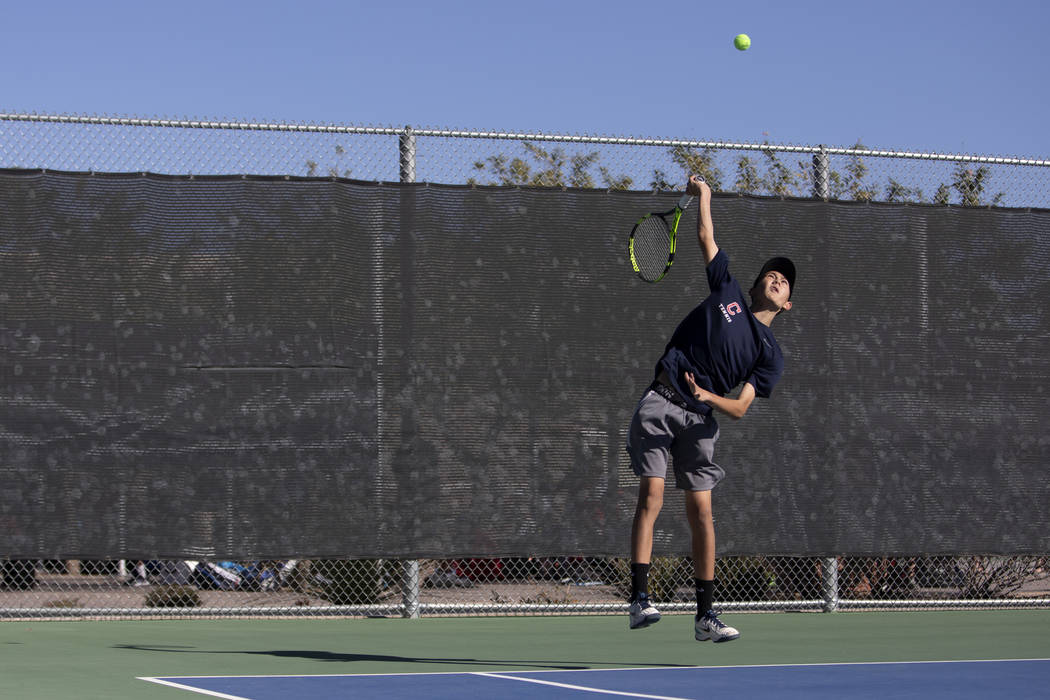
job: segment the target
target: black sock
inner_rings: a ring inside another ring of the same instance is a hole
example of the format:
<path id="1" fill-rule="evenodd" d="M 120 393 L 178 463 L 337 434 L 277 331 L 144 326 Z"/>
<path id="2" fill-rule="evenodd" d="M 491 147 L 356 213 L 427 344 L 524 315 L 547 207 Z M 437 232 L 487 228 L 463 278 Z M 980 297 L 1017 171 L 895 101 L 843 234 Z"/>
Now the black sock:
<path id="1" fill-rule="evenodd" d="M 694 583 L 696 591 L 697 605 L 697 614 L 702 615 L 713 608 L 713 597 L 715 582 L 712 580 L 703 580 L 698 578 L 694 578 Z"/>
<path id="2" fill-rule="evenodd" d="M 640 596 L 648 596 L 648 575 L 650 568 L 650 564 L 646 563 L 642 564 L 632 562 L 630 566 L 631 572 L 631 601 L 635 600 Z"/>

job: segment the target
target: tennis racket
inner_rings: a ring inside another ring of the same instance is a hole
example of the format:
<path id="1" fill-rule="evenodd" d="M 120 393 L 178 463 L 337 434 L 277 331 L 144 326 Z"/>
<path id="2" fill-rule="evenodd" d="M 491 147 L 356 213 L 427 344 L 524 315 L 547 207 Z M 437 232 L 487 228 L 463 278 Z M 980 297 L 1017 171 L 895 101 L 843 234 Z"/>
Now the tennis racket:
<path id="1" fill-rule="evenodd" d="M 662 213 L 653 212 L 645 215 L 632 228 L 629 239 L 629 257 L 634 270 L 645 282 L 656 283 L 666 275 L 674 261 L 676 246 L 676 233 L 683 212 L 694 198 L 688 194 L 683 194 L 673 209 Z"/>

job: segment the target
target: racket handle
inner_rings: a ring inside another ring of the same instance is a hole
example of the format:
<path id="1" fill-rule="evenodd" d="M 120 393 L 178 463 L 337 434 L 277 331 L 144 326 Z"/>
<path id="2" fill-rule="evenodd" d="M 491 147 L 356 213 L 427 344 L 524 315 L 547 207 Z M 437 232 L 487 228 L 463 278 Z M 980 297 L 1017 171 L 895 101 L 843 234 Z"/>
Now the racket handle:
<path id="1" fill-rule="evenodd" d="M 688 194 L 683 194 L 680 198 L 677 204 L 677 208 L 684 211 L 692 201 L 694 197 Z"/>

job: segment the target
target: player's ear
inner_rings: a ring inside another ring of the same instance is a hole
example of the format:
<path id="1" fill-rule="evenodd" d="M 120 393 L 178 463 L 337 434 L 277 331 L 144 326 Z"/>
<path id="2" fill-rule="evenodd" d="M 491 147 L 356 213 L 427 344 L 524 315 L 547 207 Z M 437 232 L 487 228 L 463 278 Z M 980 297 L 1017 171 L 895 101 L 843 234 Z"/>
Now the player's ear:
<path id="1" fill-rule="evenodd" d="M 789 311 L 792 307 L 792 303 L 789 299 L 784 305 L 781 309 L 781 310 L 785 311 Z"/>

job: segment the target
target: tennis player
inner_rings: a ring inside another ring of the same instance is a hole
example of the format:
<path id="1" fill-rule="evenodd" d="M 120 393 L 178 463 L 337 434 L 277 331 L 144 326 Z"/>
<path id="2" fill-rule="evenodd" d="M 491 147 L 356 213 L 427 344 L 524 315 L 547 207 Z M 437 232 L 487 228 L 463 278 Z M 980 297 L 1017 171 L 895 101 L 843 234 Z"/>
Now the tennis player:
<path id="1" fill-rule="evenodd" d="M 706 263 L 710 294 L 679 323 L 655 369 L 655 380 L 640 399 L 628 431 L 627 448 L 634 472 L 641 478 L 632 529 L 631 558 L 632 589 L 629 609 L 630 629 L 645 628 L 661 619 L 648 598 L 648 582 L 655 521 L 662 507 L 667 466 L 672 461 L 676 488 L 684 490 L 691 535 L 697 606 L 695 640 L 730 641 L 739 637 L 739 631 L 724 624 L 713 609 L 715 554 L 711 493 L 725 473 L 714 461 L 714 447 L 720 433 L 714 410 L 738 420 L 744 416 L 756 396 L 768 398 L 783 372 L 783 354 L 769 327 L 778 314 L 791 308 L 796 275 L 794 263 L 783 257 L 772 258 L 764 265 L 747 295 L 729 272 L 729 258 L 715 243 L 711 211 L 711 188 L 699 178 L 690 177 L 686 191 L 699 198 L 698 238 Z M 736 398 L 726 396 L 742 382 L 743 386 Z"/>

